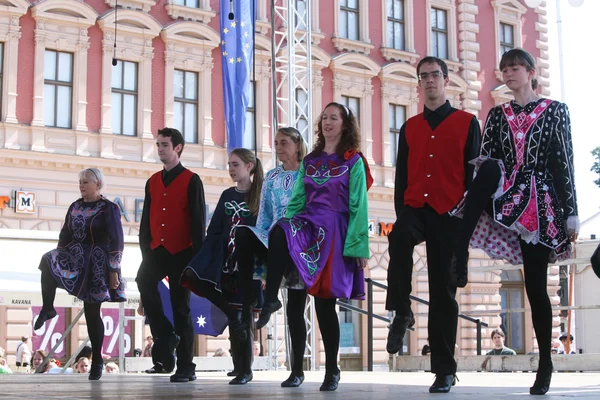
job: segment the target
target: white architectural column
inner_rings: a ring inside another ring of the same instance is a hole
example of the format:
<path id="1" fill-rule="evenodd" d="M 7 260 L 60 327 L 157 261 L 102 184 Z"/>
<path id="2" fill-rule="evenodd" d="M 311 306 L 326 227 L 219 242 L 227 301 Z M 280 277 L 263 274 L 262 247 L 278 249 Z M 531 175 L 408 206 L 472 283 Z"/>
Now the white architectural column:
<path id="1" fill-rule="evenodd" d="M 32 126 L 44 126 L 44 105 L 43 101 L 44 89 L 44 68 L 45 46 L 46 37 L 43 28 L 45 21 L 41 20 L 37 22 L 37 29 L 35 29 L 34 62 L 33 89 L 33 119 L 31 123 Z M 32 146 L 36 146 L 34 142 Z"/>

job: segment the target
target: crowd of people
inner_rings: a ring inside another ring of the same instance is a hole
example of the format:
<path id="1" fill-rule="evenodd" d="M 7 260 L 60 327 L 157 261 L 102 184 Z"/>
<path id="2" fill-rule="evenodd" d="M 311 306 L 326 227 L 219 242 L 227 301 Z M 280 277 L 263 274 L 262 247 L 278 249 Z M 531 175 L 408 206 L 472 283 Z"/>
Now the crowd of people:
<path id="1" fill-rule="evenodd" d="M 364 270 L 370 258 L 367 193 L 373 180 L 360 148 L 360 131 L 355 113 L 343 104 L 332 102 L 326 105 L 315 124 L 316 143 L 309 153 L 302 135 L 294 127 L 280 128 L 273 139 L 279 165 L 263 175 L 262 164 L 253 151 L 238 148 L 229 152 L 228 169 L 233 186 L 222 193 L 207 230 L 202 179 L 179 162 L 186 143 L 180 132 L 170 127 L 157 131 L 157 152 L 163 167 L 146 182 L 139 240 L 143 260 L 136 278 L 141 298 L 140 311 L 147 317 L 152 335 L 142 355 L 152 358 L 153 365 L 146 373 L 171 373 L 170 382 L 189 382 L 196 379 L 193 357 L 193 328 L 190 313 L 190 291 L 207 298 L 227 316 L 234 364 L 232 384 L 246 384 L 252 380 L 252 359 L 256 355 L 253 332 L 265 326 L 282 305 L 277 296 L 281 287 L 287 290 L 287 318 L 291 341 L 291 374 L 280 386 L 299 387 L 304 381 L 303 363 L 306 339 L 305 309 L 308 296 L 313 296 L 325 352 L 325 372 L 320 391 L 336 391 L 341 377 L 338 361 L 340 329 L 336 308 L 336 299 L 365 299 Z M 551 358 L 552 313 L 546 287 L 548 263 L 568 258 L 579 228 L 574 180 L 569 112 L 565 104 L 538 96 L 534 57 L 522 49 L 512 49 L 503 55 L 499 65 L 504 82 L 514 95 L 514 100 L 491 109 L 482 131 L 475 115 L 452 107 L 446 96 L 449 69 L 442 59 L 425 56 L 417 65 L 418 84 L 424 103 L 423 112 L 407 120 L 399 134 L 394 196 L 397 219 L 389 236 L 389 261 L 386 309 L 395 312 L 385 348 L 392 354 L 401 351 L 406 330 L 415 323 L 410 301 L 414 246 L 426 241 L 429 289 L 428 346 L 422 353 L 430 355 L 435 381 L 428 391 L 446 394 L 456 382 L 457 288 L 468 285 L 468 247 L 481 248 L 493 257 L 524 265 L 525 284 L 540 355 L 540 365 L 530 394 L 544 394 L 549 389 L 553 368 Z M 124 238 L 117 206 L 100 194 L 106 182 L 101 171 L 90 167 L 79 174 L 80 198 L 69 207 L 56 249 L 44 255 L 41 262 L 43 307 L 35 329 L 56 315 L 53 304 L 57 286 L 83 300 L 92 351 L 89 361 L 78 362 L 75 370 L 88 371 L 90 380 L 101 379 L 103 368 L 101 352 L 104 329 L 100 319 L 101 303 L 125 301 L 120 266 Z M 157 284 L 168 277 L 173 321 L 166 318 Z M 491 354 L 513 354 L 503 345 L 504 333 L 499 329 L 491 332 L 495 347 Z"/>

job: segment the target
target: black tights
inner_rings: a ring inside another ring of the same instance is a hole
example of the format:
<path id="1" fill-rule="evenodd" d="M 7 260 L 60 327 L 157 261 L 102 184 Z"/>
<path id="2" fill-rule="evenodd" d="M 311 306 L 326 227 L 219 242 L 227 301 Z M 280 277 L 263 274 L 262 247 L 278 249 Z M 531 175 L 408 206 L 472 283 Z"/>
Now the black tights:
<path id="1" fill-rule="evenodd" d="M 235 238 L 236 248 L 234 256 L 237 262 L 240 288 L 243 294 L 243 301 L 244 305 L 250 306 L 255 304 L 257 300 L 253 285 L 254 263 L 255 257 L 265 261 L 267 260 L 267 250 L 262 243 L 252 231 L 245 227 L 237 227 L 235 233 Z"/>
<path id="2" fill-rule="evenodd" d="M 291 346 L 291 369 L 293 374 L 297 376 L 303 375 L 303 362 L 307 336 L 305 317 L 305 311 L 307 295 L 306 291 L 302 289 L 298 290 L 288 289 L 287 317 L 288 329 L 290 334 Z"/>
<path id="3" fill-rule="evenodd" d="M 337 364 L 337 358 L 339 350 L 340 334 L 340 328 L 338 316 L 335 308 L 337 299 L 333 298 L 329 299 L 319 298 L 315 298 L 315 305 L 316 313 L 319 324 L 322 339 L 324 344 L 326 359 L 326 374 L 336 374 L 340 372 Z"/>
<path id="4" fill-rule="evenodd" d="M 39 268 L 41 271 L 41 278 L 42 298 L 43 302 L 42 309 L 45 311 L 49 311 L 54 309 L 53 304 L 55 299 L 56 291 L 58 285 L 51 273 L 48 265 L 44 256 L 41 261 Z"/>
<path id="5" fill-rule="evenodd" d="M 102 352 L 102 348 L 104 337 L 104 324 L 101 317 L 101 303 L 92 303 L 84 302 L 84 309 L 89 339 L 91 343 L 92 351 L 92 363 L 97 364 L 103 363 Z"/>
<path id="6" fill-rule="evenodd" d="M 294 263 L 290 256 L 287 241 L 284 230 L 280 227 L 277 224 L 272 230 L 269 237 L 269 245 L 265 294 L 265 302 L 276 302 L 279 288 L 286 270 L 294 267 Z"/>

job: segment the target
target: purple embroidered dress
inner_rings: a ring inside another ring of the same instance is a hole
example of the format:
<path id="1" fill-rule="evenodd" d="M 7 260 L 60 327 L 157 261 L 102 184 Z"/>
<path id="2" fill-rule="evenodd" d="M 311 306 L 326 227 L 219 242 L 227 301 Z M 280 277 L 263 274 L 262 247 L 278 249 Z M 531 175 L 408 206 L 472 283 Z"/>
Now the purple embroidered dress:
<path id="1" fill-rule="evenodd" d="M 42 263 L 46 262 L 59 287 L 83 301 L 93 303 L 109 301 L 114 302 L 126 301 L 120 266 L 124 244 L 120 208 L 116 205 L 103 197 L 99 200 L 94 202 L 84 202 L 81 198 L 70 205 L 59 238 L 58 248 L 47 253 L 42 258 Z M 108 289 L 108 275 L 110 271 L 116 271 L 119 276 L 120 285 L 116 290 Z"/>
<path id="2" fill-rule="evenodd" d="M 499 187 L 493 198 L 493 215 L 483 212 L 470 243 L 472 247 L 483 249 L 493 258 L 506 260 L 513 264 L 522 264 L 522 256 L 518 240 L 519 236 L 527 243 L 539 243 L 552 249 L 549 262 L 570 258 L 571 248 L 566 231 L 566 217 L 577 215 L 576 195 L 574 182 L 573 159 L 569 112 L 565 104 L 547 99 L 540 99 L 522 107 L 514 101 L 497 106 L 490 111 L 485 126 L 482 143 L 481 156 L 472 162 L 478 167 L 487 158 L 497 160 L 503 172 Z"/>
<path id="3" fill-rule="evenodd" d="M 297 269 L 301 281 L 312 296 L 325 298 L 364 299 L 364 272 L 357 267 L 356 258 L 369 258 L 368 217 L 368 208 L 365 166 L 359 154 L 355 154 L 347 160 L 336 155 L 323 153 L 317 154 L 313 152 L 305 157 L 300 168 L 292 197 L 288 205 L 285 218 L 278 222 L 285 232 L 291 257 Z"/>

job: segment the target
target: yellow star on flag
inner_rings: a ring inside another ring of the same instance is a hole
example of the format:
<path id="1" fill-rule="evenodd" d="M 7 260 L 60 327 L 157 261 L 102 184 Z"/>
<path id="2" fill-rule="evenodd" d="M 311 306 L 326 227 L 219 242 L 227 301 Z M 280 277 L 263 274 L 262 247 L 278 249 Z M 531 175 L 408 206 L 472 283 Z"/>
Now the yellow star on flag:
<path id="1" fill-rule="evenodd" d="M 232 57 L 228 60 L 230 61 L 228 62 L 233 64 L 234 62 L 234 58 Z"/>
<path id="2" fill-rule="evenodd" d="M 236 22 L 234 21 L 231 22 L 231 27 L 235 28 L 236 26 Z"/>
<path id="3" fill-rule="evenodd" d="M 237 60 L 238 64 L 239 63 L 242 61 L 241 57 L 238 57 Z"/>
<path id="4" fill-rule="evenodd" d="M 243 20 L 240 24 L 241 27 L 244 27 L 245 26 L 245 22 Z"/>
<path id="5" fill-rule="evenodd" d="M 244 37 L 248 37 L 248 32 L 244 32 Z"/>
<path id="6" fill-rule="evenodd" d="M 223 56 L 227 56 L 227 52 L 225 50 L 223 53 Z"/>
<path id="7" fill-rule="evenodd" d="M 227 28 L 224 28 L 223 31 L 226 35 L 229 31 Z"/>
<path id="8" fill-rule="evenodd" d="M 250 47 L 248 43 L 246 43 L 245 46 L 245 48 L 249 48 Z"/>
<path id="9" fill-rule="evenodd" d="M 222 45 L 225 45 L 226 41 L 225 43 L 225 40 L 222 40 L 221 44 L 222 42 Z"/>

